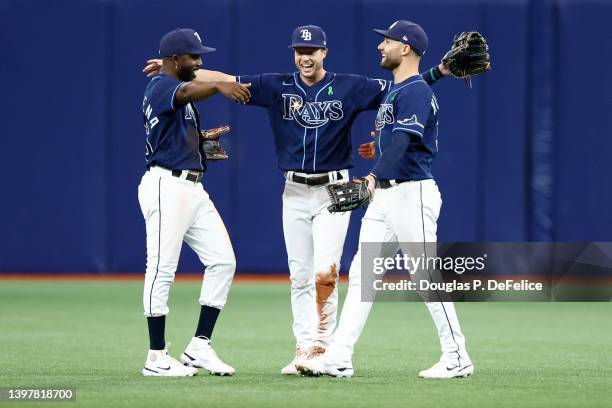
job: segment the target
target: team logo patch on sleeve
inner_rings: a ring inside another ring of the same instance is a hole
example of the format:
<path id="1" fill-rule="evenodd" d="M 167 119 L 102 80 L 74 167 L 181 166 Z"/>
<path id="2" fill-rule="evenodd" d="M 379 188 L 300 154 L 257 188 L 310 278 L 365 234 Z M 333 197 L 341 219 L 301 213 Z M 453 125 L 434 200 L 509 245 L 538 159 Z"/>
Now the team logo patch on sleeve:
<path id="1" fill-rule="evenodd" d="M 424 129 L 424 125 L 418 122 L 418 119 L 415 113 L 410 118 L 399 120 L 397 120 L 397 124 L 403 125 L 404 126 L 408 126 L 415 125 L 420 127 Z"/>

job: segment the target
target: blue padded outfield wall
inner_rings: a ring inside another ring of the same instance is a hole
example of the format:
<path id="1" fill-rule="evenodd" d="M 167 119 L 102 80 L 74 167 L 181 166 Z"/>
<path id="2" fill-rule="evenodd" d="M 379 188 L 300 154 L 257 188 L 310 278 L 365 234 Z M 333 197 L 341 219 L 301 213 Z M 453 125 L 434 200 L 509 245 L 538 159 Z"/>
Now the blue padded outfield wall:
<path id="1" fill-rule="evenodd" d="M 144 135 L 140 108 L 146 79 L 141 72 L 145 59 L 155 56 L 160 36 L 176 27 L 194 27 L 218 52 L 206 55 L 204 66 L 234 74 L 293 71 L 293 56 L 287 47 L 293 27 L 313 23 L 326 29 L 330 50 L 326 63 L 327 70 L 388 78 L 391 74 L 378 68 L 377 36 L 370 29 L 383 28 L 399 18 L 418 21 L 429 34 L 430 48 L 422 62 L 423 70 L 437 63 L 457 33 L 476 28 L 489 39 L 494 70 L 475 81 L 471 92 L 460 80 L 446 79 L 433 86 L 440 103 L 440 152 L 433 167 L 444 199 L 438 234 L 440 241 L 612 241 L 612 56 L 612 1 L 574 0 L 542 1 L 342 0 L 281 1 L 277 0 L 106 0 L 1 0 L 0 5 L 0 37 L 2 45 L 1 170 L 2 178 L 0 264 L 1 272 L 143 272 L 145 257 L 145 230 L 137 199 L 137 187 L 144 168 Z M 237 106 L 218 95 L 200 105 L 205 128 L 228 122 L 234 129 L 225 141 L 232 160 L 210 164 L 204 183 L 230 231 L 240 272 L 283 272 L 288 270 L 281 226 L 282 173 L 276 168 L 273 141 L 266 112 L 261 108 Z M 354 148 L 368 139 L 375 114 L 361 114 L 353 129 Z M 343 259 L 343 272 L 355 252 L 361 211 L 354 213 Z M 185 248 L 179 269 L 190 271 L 202 270 L 194 254 Z M 364 174 L 372 163 L 357 157 L 354 174 Z"/>

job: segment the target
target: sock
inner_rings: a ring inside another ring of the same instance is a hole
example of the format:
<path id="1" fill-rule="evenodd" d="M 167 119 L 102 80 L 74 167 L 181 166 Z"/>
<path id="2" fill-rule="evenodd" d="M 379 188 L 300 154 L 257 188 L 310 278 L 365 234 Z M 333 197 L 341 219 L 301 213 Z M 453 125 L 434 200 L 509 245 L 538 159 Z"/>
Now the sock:
<path id="1" fill-rule="evenodd" d="M 207 306 L 201 306 L 201 311 L 197 328 L 196 330 L 195 337 L 204 337 L 210 340 L 212 335 L 213 330 L 220 312 L 220 309 L 215 308 Z"/>
<path id="2" fill-rule="evenodd" d="M 160 316 L 158 317 L 147 317 L 150 345 L 150 350 L 163 350 L 165 347 L 165 316 Z"/>

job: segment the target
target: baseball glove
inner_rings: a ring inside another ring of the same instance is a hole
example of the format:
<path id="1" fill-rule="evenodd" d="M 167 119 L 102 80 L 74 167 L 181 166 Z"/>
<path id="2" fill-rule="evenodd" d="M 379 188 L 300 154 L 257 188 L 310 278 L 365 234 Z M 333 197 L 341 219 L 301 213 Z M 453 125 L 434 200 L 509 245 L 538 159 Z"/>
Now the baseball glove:
<path id="1" fill-rule="evenodd" d="M 451 49 L 446 53 L 442 60 L 443 65 L 447 67 L 453 76 L 466 79 L 467 83 L 471 88 L 471 82 L 470 77 L 479 75 L 492 69 L 490 62 L 489 48 L 484 37 L 479 32 L 473 31 L 468 32 L 463 32 L 454 38 Z"/>
<path id="2" fill-rule="evenodd" d="M 227 153 L 221 145 L 219 141 L 220 137 L 230 131 L 230 125 L 223 125 L 216 128 L 201 131 L 201 134 L 204 140 L 203 143 L 203 149 L 206 155 L 206 160 L 223 160 L 228 159 Z"/>
<path id="3" fill-rule="evenodd" d="M 355 209 L 367 205 L 371 200 L 371 194 L 368 185 L 368 181 L 364 178 L 354 178 L 353 180 L 343 183 L 331 184 L 326 186 L 331 202 L 331 206 L 328 206 L 328 211 L 332 213 L 351 211 Z"/>

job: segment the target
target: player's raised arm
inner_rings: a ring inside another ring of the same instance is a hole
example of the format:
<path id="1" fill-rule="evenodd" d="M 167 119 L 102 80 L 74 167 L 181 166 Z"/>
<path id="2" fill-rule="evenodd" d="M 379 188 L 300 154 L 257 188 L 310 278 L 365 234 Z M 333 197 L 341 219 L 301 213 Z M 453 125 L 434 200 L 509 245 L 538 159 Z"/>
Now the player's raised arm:
<path id="1" fill-rule="evenodd" d="M 193 80 L 179 87 L 176 92 L 174 99 L 176 105 L 184 105 L 190 102 L 203 100 L 213 95 L 218 92 L 222 94 L 229 99 L 244 104 L 250 100 L 249 84 L 239 84 L 235 82 L 201 82 Z"/>
<path id="2" fill-rule="evenodd" d="M 228 74 L 218 71 L 208 70 L 200 68 L 195 73 L 195 81 L 206 82 L 218 81 L 221 82 L 236 82 L 236 76 Z M 142 70 L 149 78 L 160 73 L 163 63 L 162 59 L 150 59 L 146 61 L 146 65 Z"/>
<path id="3" fill-rule="evenodd" d="M 221 82 L 236 82 L 236 76 L 228 74 L 218 71 L 207 70 L 203 69 L 200 69 L 195 72 L 196 79 L 195 77 L 195 81 L 206 82 L 214 81 Z"/>
<path id="4" fill-rule="evenodd" d="M 219 92 L 229 99 L 244 104 L 248 102 L 251 95 L 249 90 L 250 84 L 242 84 L 235 82 L 225 82 L 221 80 L 216 80 L 204 82 L 196 80 L 196 72 L 200 70 L 202 63 L 201 55 L 207 53 L 215 51 L 215 49 L 202 45 L 199 35 L 191 30 L 182 30 L 178 29 L 167 34 L 160 42 L 160 50 L 161 60 L 150 60 L 144 71 L 157 76 L 151 80 L 160 82 L 160 77 L 173 78 L 178 84 L 174 89 L 171 99 L 171 106 L 182 106 L 191 102 L 203 100 Z M 215 78 L 224 79 L 227 75 L 220 73 L 209 75 L 209 78 Z"/>

